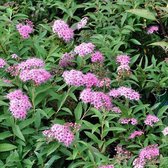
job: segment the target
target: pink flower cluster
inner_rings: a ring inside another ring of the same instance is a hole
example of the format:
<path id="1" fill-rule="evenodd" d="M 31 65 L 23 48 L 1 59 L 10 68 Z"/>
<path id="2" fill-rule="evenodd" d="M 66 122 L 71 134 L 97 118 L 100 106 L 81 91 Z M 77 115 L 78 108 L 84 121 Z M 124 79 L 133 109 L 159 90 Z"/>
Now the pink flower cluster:
<path id="1" fill-rule="evenodd" d="M 32 69 L 30 70 L 25 70 L 21 71 L 19 76 L 22 81 L 25 82 L 32 80 L 36 85 L 39 85 L 46 82 L 47 81 L 51 78 L 51 74 L 47 71 L 44 69 Z"/>
<path id="2" fill-rule="evenodd" d="M 71 125 L 67 124 L 63 125 L 57 124 L 55 124 L 48 130 L 43 131 L 43 134 L 48 138 L 54 139 L 58 141 L 59 142 L 63 143 L 64 145 L 68 147 L 69 146 L 71 145 L 74 140 L 74 135 L 70 128 L 71 128 Z"/>
<path id="3" fill-rule="evenodd" d="M 159 27 L 157 26 L 149 26 L 151 27 L 147 28 L 147 34 L 153 34 L 153 33 L 158 31 L 159 29 Z"/>
<path id="4" fill-rule="evenodd" d="M 18 65 L 11 65 L 13 66 L 9 66 L 6 70 L 6 72 L 10 73 L 11 76 L 15 76 L 19 75 L 19 72 Z"/>
<path id="5" fill-rule="evenodd" d="M 168 135 L 168 127 L 165 127 L 163 131 L 162 132 L 164 136 Z"/>
<path id="6" fill-rule="evenodd" d="M 104 57 L 102 53 L 98 51 L 97 51 L 93 53 L 92 52 L 91 58 L 91 62 L 96 63 L 97 62 L 98 63 L 102 63 L 104 61 Z"/>
<path id="7" fill-rule="evenodd" d="M 81 92 L 80 97 L 80 99 L 85 103 L 89 103 L 95 107 L 97 109 L 102 109 L 111 110 L 112 106 L 111 100 L 109 96 L 102 92 L 91 91 L 91 89 L 85 89 Z"/>
<path id="8" fill-rule="evenodd" d="M 134 139 L 135 137 L 143 135 L 145 133 L 142 131 L 135 131 L 132 133 L 131 134 L 129 137 L 129 139 Z"/>
<path id="9" fill-rule="evenodd" d="M 156 123 L 159 122 L 159 118 L 154 115 L 148 114 L 150 115 L 147 115 L 145 120 L 144 123 L 149 126 L 153 126 L 155 122 Z"/>
<path id="10" fill-rule="evenodd" d="M 61 67 L 65 67 L 73 65 L 72 60 L 73 62 L 74 56 L 74 54 L 72 53 L 67 53 L 63 54 L 59 62 L 59 64 Z"/>
<path id="11" fill-rule="evenodd" d="M 114 168 L 114 166 L 112 165 L 104 165 L 102 166 L 98 167 L 100 168 Z"/>
<path id="12" fill-rule="evenodd" d="M 64 80 L 65 80 L 66 84 L 74 86 L 84 86 L 89 87 L 89 88 L 93 86 L 97 86 L 99 82 L 98 78 L 93 74 L 91 73 L 84 74 L 80 71 L 76 70 L 72 70 L 68 71 L 65 71 L 62 76 L 63 76 Z"/>
<path id="13" fill-rule="evenodd" d="M 104 87 L 104 86 L 108 88 L 110 87 L 111 81 L 109 78 L 102 78 L 104 79 L 100 80 L 98 86 L 100 87 Z"/>
<path id="14" fill-rule="evenodd" d="M 11 58 L 16 59 L 18 58 L 18 55 L 17 54 L 13 54 L 12 53 Z"/>
<path id="15" fill-rule="evenodd" d="M 36 58 L 31 58 L 24 61 L 20 63 L 21 64 L 16 65 L 15 71 L 13 72 L 16 72 L 12 75 L 16 76 L 14 75 L 19 75 L 19 78 L 24 82 L 32 80 L 36 85 L 39 85 L 46 82 L 47 81 L 51 78 L 51 74 L 47 71 L 44 68 L 45 64 L 44 64 L 43 60 Z M 14 67 L 10 67 L 10 69 L 8 69 L 8 72 L 10 72 L 12 71 Z"/>
<path id="16" fill-rule="evenodd" d="M 82 43 L 79 45 L 75 47 L 74 52 L 80 56 L 83 57 L 87 55 L 92 53 L 94 51 L 95 45 L 90 42 L 91 43 Z"/>
<path id="17" fill-rule="evenodd" d="M 159 156 L 159 149 L 157 144 L 153 144 L 155 145 L 150 145 L 142 149 L 139 154 L 138 158 L 135 159 L 133 163 L 134 168 L 144 168 L 146 163 L 147 163 L 148 160 L 150 160 L 154 159 Z"/>
<path id="18" fill-rule="evenodd" d="M 133 118 L 122 118 L 118 121 L 122 124 L 126 124 L 137 125 L 138 123 L 137 119 Z"/>
<path id="19" fill-rule="evenodd" d="M 112 111 L 119 114 L 120 112 L 121 114 L 121 111 L 119 107 L 117 107 L 113 106 L 111 110 Z"/>
<path id="20" fill-rule="evenodd" d="M 53 28 L 53 32 L 57 34 L 59 38 L 61 38 L 66 42 L 68 42 L 73 39 L 74 35 L 74 31 L 69 27 L 69 25 L 62 20 L 56 20 L 53 25 L 52 30 Z"/>
<path id="21" fill-rule="evenodd" d="M 0 58 L 0 68 L 2 68 L 6 65 L 6 61 L 4 59 Z"/>
<path id="22" fill-rule="evenodd" d="M 121 86 L 123 87 L 119 87 L 118 89 L 112 89 L 109 93 L 109 95 L 115 98 L 122 96 L 123 96 L 128 99 L 132 100 L 136 100 L 136 101 L 140 99 L 140 94 L 132 89 L 127 87 Z"/>
<path id="23" fill-rule="evenodd" d="M 17 24 L 17 26 L 16 27 L 19 33 L 22 37 L 24 39 L 28 39 L 29 38 L 31 33 L 34 31 L 33 26 L 34 26 L 32 22 L 27 20 L 26 23 L 27 24 L 23 24 L 21 23 Z"/>
<path id="24" fill-rule="evenodd" d="M 124 71 L 129 72 L 130 70 L 130 66 L 129 65 L 130 61 L 130 57 L 126 55 L 119 55 L 118 57 L 117 55 L 116 61 L 119 65 L 119 68 L 118 66 L 117 71 L 119 74 L 123 72 Z"/>
<path id="25" fill-rule="evenodd" d="M 33 68 L 43 68 L 45 66 L 44 61 L 38 58 L 31 58 L 27 59 L 27 60 L 22 62 L 19 64 L 18 65 L 18 69 L 21 70 L 29 70 Z"/>
<path id="26" fill-rule="evenodd" d="M 16 90 L 12 92 L 11 91 L 8 95 L 7 93 L 7 97 L 10 101 L 10 105 L 9 109 L 14 117 L 14 118 L 19 119 L 25 119 L 27 114 L 27 112 L 32 106 L 27 95 L 26 95 L 20 90 Z"/>
<path id="27" fill-rule="evenodd" d="M 85 27 L 88 21 L 88 17 L 85 17 L 81 19 L 80 22 L 77 23 L 77 28 L 78 30 Z"/>

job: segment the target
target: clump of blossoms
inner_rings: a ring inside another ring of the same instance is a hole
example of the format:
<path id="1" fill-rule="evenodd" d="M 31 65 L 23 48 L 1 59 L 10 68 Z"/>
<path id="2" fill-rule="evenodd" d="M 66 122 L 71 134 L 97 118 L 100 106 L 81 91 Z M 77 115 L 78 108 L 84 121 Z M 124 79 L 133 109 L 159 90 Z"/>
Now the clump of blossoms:
<path id="1" fill-rule="evenodd" d="M 51 74 L 47 71 L 44 69 L 33 69 L 29 70 L 25 70 L 21 71 L 19 76 L 22 81 L 25 82 L 32 80 L 35 84 L 35 85 L 39 85 L 46 82 L 47 81 L 51 78 Z"/>
<path id="2" fill-rule="evenodd" d="M 126 162 L 132 157 L 132 153 L 124 148 L 120 145 L 117 145 L 115 149 L 116 153 L 115 157 L 114 155 L 115 160 L 119 163 L 122 163 L 126 161 Z"/>
<path id="3" fill-rule="evenodd" d="M 69 25 L 62 20 L 56 20 L 53 25 L 52 28 L 53 32 L 57 34 L 59 38 L 63 39 L 65 42 L 68 42 L 72 40 L 74 36 L 74 32 L 69 26 Z"/>
<path id="4" fill-rule="evenodd" d="M 88 17 L 85 17 L 81 19 L 80 22 L 77 23 L 77 28 L 78 30 L 85 27 L 88 21 Z"/>
<path id="5" fill-rule="evenodd" d="M 153 33 L 158 31 L 159 29 L 159 27 L 155 25 L 156 26 L 151 26 L 147 28 L 147 34 L 153 34 Z"/>
<path id="6" fill-rule="evenodd" d="M 111 81 L 109 78 L 104 78 L 100 80 L 98 86 L 100 87 L 104 87 L 104 86 L 108 88 L 110 87 Z"/>
<path id="7" fill-rule="evenodd" d="M 35 30 L 33 28 L 34 26 L 32 22 L 28 20 L 26 20 L 26 24 L 22 24 L 22 23 L 17 24 L 17 26 L 16 27 L 19 33 L 22 37 L 23 39 L 27 39 L 31 36 L 29 35 Z"/>
<path id="8" fill-rule="evenodd" d="M 64 54 L 63 54 L 59 62 L 59 65 L 62 67 L 72 66 L 74 64 L 72 62 L 74 58 L 74 54 L 72 53 L 66 53 Z"/>
<path id="9" fill-rule="evenodd" d="M 122 124 L 126 124 L 137 125 L 138 123 L 137 119 L 133 118 L 122 118 L 118 121 Z"/>
<path id="10" fill-rule="evenodd" d="M 80 56 L 83 57 L 87 55 L 92 53 L 94 51 L 95 45 L 90 42 L 91 43 L 82 43 L 79 45 L 75 47 L 74 52 Z"/>
<path id="11" fill-rule="evenodd" d="M 159 118 L 154 115 L 149 114 L 148 116 L 147 114 L 145 121 L 143 122 L 147 125 L 152 127 L 155 123 L 159 122 Z"/>
<path id="12" fill-rule="evenodd" d="M 138 101 L 140 98 L 140 94 L 134 90 L 130 88 L 122 86 L 123 87 L 120 87 L 116 89 L 112 89 L 109 93 L 110 96 L 116 98 L 122 96 L 123 96 L 128 99 L 133 100 L 134 100 Z"/>
<path id="13" fill-rule="evenodd" d="M 92 52 L 91 58 L 91 62 L 96 63 L 102 63 L 104 61 L 104 57 L 102 53 L 98 51 L 97 51 L 93 53 Z"/>
<path id="14" fill-rule="evenodd" d="M 4 59 L 0 58 L 0 68 L 4 68 L 5 64 L 6 66 L 6 61 Z"/>
<path id="15" fill-rule="evenodd" d="M 141 131 L 135 131 L 132 133 L 131 134 L 129 137 L 129 139 L 134 139 L 136 137 L 140 136 L 144 134 L 144 132 L 140 130 Z"/>
<path id="16" fill-rule="evenodd" d="M 69 147 L 72 143 L 74 140 L 75 139 L 74 134 L 71 130 L 71 128 L 75 128 L 76 130 L 75 125 L 79 130 L 79 126 L 76 125 L 71 123 L 67 123 L 63 125 L 57 124 L 55 124 L 48 130 L 43 131 L 43 135 L 52 140 L 57 140 L 59 142 L 64 144 L 65 146 Z"/>
<path id="17" fill-rule="evenodd" d="M 99 166 L 99 168 L 114 168 L 114 166 L 112 165 L 102 165 L 104 166 Z"/>
<path id="18" fill-rule="evenodd" d="M 168 135 L 168 127 L 165 127 L 163 131 L 162 132 L 164 136 Z"/>
<path id="19" fill-rule="evenodd" d="M 19 64 L 8 67 L 7 72 L 9 72 L 12 76 L 16 76 L 19 75 L 19 78 L 24 82 L 32 80 L 35 84 L 35 85 L 39 85 L 46 82 L 47 81 L 51 78 L 51 74 L 47 71 L 44 68 L 45 64 L 44 64 L 43 60 L 42 60 L 38 58 L 30 58 L 20 63 Z"/>
<path id="20" fill-rule="evenodd" d="M 119 65 L 117 69 L 117 71 L 120 78 L 123 74 L 129 75 L 130 73 L 130 66 L 129 65 L 130 61 L 130 57 L 126 55 L 119 55 L 118 57 L 117 55 L 116 61 Z"/>
<path id="21" fill-rule="evenodd" d="M 27 60 L 22 62 L 18 64 L 18 69 L 21 70 L 29 70 L 35 68 L 43 68 L 45 66 L 44 61 L 38 58 L 31 58 L 27 59 Z"/>
<path id="22" fill-rule="evenodd" d="M 80 71 L 76 70 L 72 70 L 68 71 L 65 71 L 62 76 L 63 76 L 64 80 L 65 80 L 66 84 L 74 86 L 84 86 L 89 87 L 89 88 L 93 86 L 97 86 L 99 82 L 98 78 L 93 74 L 91 73 L 84 74 Z"/>
<path id="23" fill-rule="evenodd" d="M 11 58 L 16 59 L 18 58 L 18 55 L 17 54 L 13 54 L 12 53 Z"/>
<path id="24" fill-rule="evenodd" d="M 19 119 L 25 119 L 27 114 L 27 112 L 32 106 L 27 95 L 26 95 L 20 90 L 16 90 L 12 92 L 9 93 L 9 95 L 8 93 L 6 97 L 10 100 L 10 105 L 9 109 L 14 117 L 14 118 Z"/>
<path id="25" fill-rule="evenodd" d="M 110 97 L 106 94 L 102 92 L 91 91 L 91 89 L 87 88 L 89 89 L 84 89 L 80 94 L 80 99 L 85 103 L 89 103 L 95 107 L 97 109 L 102 109 L 111 110 L 113 106 L 111 102 L 111 101 Z"/>
<path id="26" fill-rule="evenodd" d="M 134 168 L 144 168 L 146 163 L 148 162 L 146 161 L 149 161 L 153 159 L 156 159 L 159 155 L 159 149 L 157 144 L 153 144 L 155 145 L 150 145 L 142 149 L 141 150 L 139 154 L 138 158 L 135 159 L 133 163 Z"/>

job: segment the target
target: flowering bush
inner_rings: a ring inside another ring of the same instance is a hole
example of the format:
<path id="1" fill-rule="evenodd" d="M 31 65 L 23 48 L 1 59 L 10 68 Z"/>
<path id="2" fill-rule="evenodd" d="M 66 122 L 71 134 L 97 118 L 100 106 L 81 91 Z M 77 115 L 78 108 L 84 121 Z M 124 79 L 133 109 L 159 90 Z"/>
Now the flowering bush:
<path id="1" fill-rule="evenodd" d="M 77 1 L 73 0 L 61 1 L 43 1 L 26 0 L 22 2 L 6 0 L 0 3 L 0 55 L 0 111 L 0 167 L 5 168 L 31 168 L 36 167 L 57 168 L 140 168 L 153 167 L 167 168 L 168 144 L 167 140 L 168 130 L 168 119 L 167 115 L 168 103 L 168 71 L 167 54 L 168 48 L 167 39 L 168 35 L 167 22 L 168 11 L 165 1 L 122 1 L 118 0 L 114 2 L 109 0 L 96 1 L 88 0 Z"/>

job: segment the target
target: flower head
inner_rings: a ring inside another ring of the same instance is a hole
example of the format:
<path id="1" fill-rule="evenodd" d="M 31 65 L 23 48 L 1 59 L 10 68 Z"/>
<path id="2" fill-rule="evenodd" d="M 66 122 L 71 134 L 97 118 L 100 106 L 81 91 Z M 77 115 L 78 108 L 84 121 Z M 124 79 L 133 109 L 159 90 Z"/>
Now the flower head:
<path id="1" fill-rule="evenodd" d="M 77 28 L 78 30 L 85 27 L 88 21 L 88 17 L 85 17 L 81 19 L 80 22 L 77 23 Z"/>
<path id="2" fill-rule="evenodd" d="M 94 52 L 91 56 L 91 62 L 96 63 L 94 62 L 102 63 L 104 61 L 104 57 L 102 53 L 98 51 Z"/>
<path id="3" fill-rule="evenodd" d="M 144 122 L 145 124 L 152 127 L 154 124 L 155 123 L 159 122 L 159 118 L 154 115 L 148 114 L 146 117 L 145 121 Z"/>
<path id="4" fill-rule="evenodd" d="M 148 28 L 147 29 L 147 34 L 153 34 L 153 33 L 158 31 L 159 29 L 159 27 L 155 25 L 156 26 L 151 26 Z"/>
<path id="5" fill-rule="evenodd" d="M 74 31 L 69 27 L 69 25 L 62 20 L 56 20 L 53 25 L 52 30 L 53 28 L 53 32 L 57 34 L 59 38 L 61 38 L 66 42 L 68 42 L 73 39 L 74 35 Z"/>
<path id="6" fill-rule="evenodd" d="M 164 136 L 168 135 L 168 127 L 165 127 L 163 131 L 162 132 Z"/>
<path id="7" fill-rule="evenodd" d="M 71 130 L 70 127 L 72 126 L 68 124 L 61 125 L 59 124 L 55 124 L 48 130 L 43 131 L 44 136 L 46 136 L 48 138 L 54 139 L 58 141 L 59 142 L 63 143 L 65 146 L 69 147 L 72 143 L 74 140 L 74 134 Z"/>
<path id="8" fill-rule="evenodd" d="M 0 68 L 2 68 L 6 65 L 6 61 L 4 59 L 0 58 Z"/>
<path id="9" fill-rule="evenodd" d="M 67 53 L 63 54 L 59 62 L 59 64 L 61 67 L 65 67 L 73 65 L 72 60 L 73 62 L 74 56 L 74 54 L 72 53 Z"/>
<path id="10" fill-rule="evenodd" d="M 16 90 L 12 92 L 10 92 L 7 96 L 7 97 L 10 101 L 10 105 L 9 109 L 14 117 L 14 118 L 19 119 L 24 119 L 26 118 L 27 112 L 32 106 L 27 95 L 26 95 L 20 90 Z"/>
<path id="11" fill-rule="evenodd" d="M 119 55 L 118 57 L 117 55 L 116 61 L 118 64 L 123 65 L 128 65 L 130 62 L 130 57 L 126 55 Z"/>
<path id="12" fill-rule="evenodd" d="M 31 33 L 34 31 L 33 26 L 34 26 L 32 22 L 30 21 L 26 21 L 26 24 L 22 24 L 22 23 L 17 24 L 17 26 L 16 27 L 19 33 L 22 37 L 24 39 L 28 39 L 29 38 Z"/>
<path id="13" fill-rule="evenodd" d="M 145 133 L 142 131 L 135 131 L 132 133 L 131 134 L 129 137 L 129 139 L 134 139 L 135 137 L 143 135 Z"/>
<path id="14" fill-rule="evenodd" d="M 83 57 L 87 55 L 92 53 L 94 51 L 95 45 L 91 43 L 83 43 L 75 47 L 74 52 L 80 56 Z"/>

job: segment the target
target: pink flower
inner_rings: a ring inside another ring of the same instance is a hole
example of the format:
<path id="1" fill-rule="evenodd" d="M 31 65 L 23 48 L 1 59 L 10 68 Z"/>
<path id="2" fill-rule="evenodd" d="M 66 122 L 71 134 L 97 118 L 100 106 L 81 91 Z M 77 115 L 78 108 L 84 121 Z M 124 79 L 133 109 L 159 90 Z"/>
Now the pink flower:
<path id="1" fill-rule="evenodd" d="M 102 63 L 104 61 L 104 57 L 102 53 L 98 51 L 94 52 L 91 56 L 91 62 L 96 63 L 94 62 Z"/>
<path id="2" fill-rule="evenodd" d="M 65 67 L 73 65 L 72 60 L 73 62 L 74 56 L 74 54 L 72 53 L 67 53 L 63 54 L 59 62 L 59 64 L 61 67 Z"/>
<path id="3" fill-rule="evenodd" d="M 10 73 L 11 76 L 15 76 L 19 75 L 19 72 L 18 65 L 11 65 L 13 66 L 9 66 L 6 70 L 6 72 Z"/>
<path id="4" fill-rule="evenodd" d="M 20 90 L 16 90 L 12 92 L 10 92 L 7 96 L 7 97 L 10 101 L 10 105 L 9 109 L 14 117 L 14 118 L 19 119 L 24 119 L 26 118 L 27 112 L 32 106 L 27 95 L 26 95 Z"/>
<path id="5" fill-rule="evenodd" d="M 147 125 L 152 127 L 154 124 L 155 123 L 159 122 L 159 118 L 154 115 L 149 114 L 148 116 L 147 114 L 145 121 L 143 122 Z"/>
<path id="6" fill-rule="evenodd" d="M 111 111 L 115 112 L 116 113 L 121 113 L 121 111 L 119 107 L 112 107 Z"/>
<path id="7" fill-rule="evenodd" d="M 144 168 L 146 163 L 147 163 L 147 161 L 154 159 L 159 156 L 159 149 L 157 144 L 153 144 L 155 145 L 150 145 L 142 149 L 141 150 L 139 154 L 138 158 L 135 159 L 133 163 L 134 168 Z"/>
<path id="8" fill-rule="evenodd" d="M 118 56 L 117 56 L 116 60 L 118 64 L 123 65 L 128 65 L 130 62 L 130 57 L 126 55 L 120 55 Z"/>
<path id="9" fill-rule="evenodd" d="M 163 131 L 162 132 L 164 136 L 168 135 L 168 127 L 165 127 Z"/>
<path id="10" fill-rule="evenodd" d="M 6 65 L 6 61 L 4 59 L 0 58 L 0 68 L 2 68 Z"/>
<path id="11" fill-rule="evenodd" d="M 102 166 L 98 167 L 100 168 L 114 168 L 114 166 L 112 165 L 104 165 Z"/>
<path id="12" fill-rule="evenodd" d="M 13 54 L 12 53 L 11 58 L 16 59 L 18 58 L 18 55 L 17 54 Z"/>
<path id="13" fill-rule="evenodd" d="M 151 27 L 147 28 L 147 34 L 153 34 L 153 33 L 158 31 L 159 29 L 159 27 L 157 26 L 149 26 Z"/>
<path id="14" fill-rule="evenodd" d="M 80 94 L 80 99 L 85 103 L 90 103 L 92 100 L 92 92 L 90 88 L 86 88 L 88 89 L 84 89 Z"/>
<path id="15" fill-rule="evenodd" d="M 44 69 L 32 69 L 30 70 L 25 70 L 21 71 L 19 76 L 22 81 L 24 82 L 32 80 L 36 85 L 39 85 L 46 82 L 47 81 L 51 78 L 51 74 L 47 71 Z"/>
<path id="16" fill-rule="evenodd" d="M 80 56 L 83 57 L 89 54 L 90 54 L 94 51 L 95 45 L 91 43 L 84 43 L 80 44 L 80 45 L 75 47 L 74 52 Z"/>
<path id="17" fill-rule="evenodd" d="M 124 96 L 126 98 L 132 100 L 136 100 L 136 101 L 140 99 L 140 97 L 139 93 L 130 88 L 128 88 L 123 86 L 117 89 L 112 89 L 109 93 L 109 95 L 116 98 L 120 96 Z"/>
<path id="18" fill-rule="evenodd" d="M 98 78 L 93 74 L 91 73 L 84 74 L 80 71 L 76 70 L 72 70 L 68 71 L 65 71 L 62 76 L 63 76 L 64 80 L 65 80 L 66 84 L 74 86 L 87 86 L 85 87 L 89 88 L 93 86 L 97 86 L 99 82 Z"/>
<path id="19" fill-rule="evenodd" d="M 85 74 L 83 78 L 85 86 L 88 88 L 92 87 L 93 86 L 97 86 L 99 84 L 99 80 L 98 79 L 95 75 L 91 73 L 86 73 L 88 74 Z"/>
<path id="20" fill-rule="evenodd" d="M 91 91 L 91 89 L 85 89 L 81 92 L 80 97 L 80 99 L 85 103 L 89 103 L 95 107 L 97 109 L 102 109 L 111 110 L 112 106 L 111 100 L 109 96 L 102 92 Z"/>
<path id="21" fill-rule="evenodd" d="M 29 70 L 35 68 L 43 68 L 45 66 L 44 61 L 38 58 L 31 58 L 27 59 L 27 60 L 22 62 L 19 64 L 18 65 L 18 69 L 21 70 Z"/>
<path id="22" fill-rule="evenodd" d="M 88 21 L 88 17 L 83 17 L 85 18 L 82 18 L 80 22 L 77 23 L 77 28 L 78 30 L 85 27 Z"/>
<path id="23" fill-rule="evenodd" d="M 100 80 L 98 86 L 100 87 L 104 87 L 104 86 L 108 88 L 110 87 L 111 81 L 109 78 L 102 78 L 104 79 Z"/>
<path id="24" fill-rule="evenodd" d="M 138 123 L 137 119 L 133 118 L 122 118 L 118 121 L 122 124 L 126 124 L 137 125 Z"/>
<path id="25" fill-rule="evenodd" d="M 70 28 L 68 24 L 67 24 L 62 20 L 56 20 L 53 25 L 52 30 L 53 28 L 53 32 L 57 34 L 59 38 L 61 38 L 66 42 L 68 42 L 73 39 L 74 35 L 74 33 L 72 29 Z"/>
<path id="26" fill-rule="evenodd" d="M 32 22 L 30 21 L 26 21 L 26 24 L 22 24 L 22 23 L 17 24 L 17 26 L 16 27 L 19 33 L 22 37 L 24 39 L 28 39 L 29 38 L 31 33 L 34 31 L 33 26 L 34 26 Z"/>
<path id="27" fill-rule="evenodd" d="M 74 135 L 70 128 L 71 127 L 67 124 L 63 125 L 57 124 L 55 124 L 48 130 L 43 131 L 43 135 L 47 137 L 48 138 L 54 139 L 68 147 L 71 145 L 74 140 Z"/>
<path id="28" fill-rule="evenodd" d="M 145 133 L 142 131 L 135 131 L 132 133 L 131 134 L 129 137 L 129 139 L 134 139 L 135 137 L 143 135 Z"/>
<path id="29" fill-rule="evenodd" d="M 84 75 L 81 71 L 75 70 L 71 70 L 69 71 L 64 71 L 63 75 L 62 75 L 66 84 L 74 86 L 80 86 L 84 85 Z"/>

